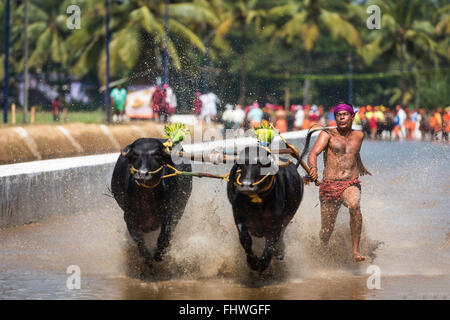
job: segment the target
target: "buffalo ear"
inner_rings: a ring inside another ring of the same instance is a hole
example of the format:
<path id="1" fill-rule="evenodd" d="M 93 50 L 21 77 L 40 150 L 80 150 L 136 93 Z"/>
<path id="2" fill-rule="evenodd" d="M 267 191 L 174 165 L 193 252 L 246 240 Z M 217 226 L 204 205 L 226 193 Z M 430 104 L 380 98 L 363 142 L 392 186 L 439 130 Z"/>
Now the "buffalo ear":
<path id="1" fill-rule="evenodd" d="M 131 145 L 126 146 L 121 152 L 121 155 L 126 158 L 129 159 L 130 159 L 133 153 L 133 149 L 132 149 Z"/>

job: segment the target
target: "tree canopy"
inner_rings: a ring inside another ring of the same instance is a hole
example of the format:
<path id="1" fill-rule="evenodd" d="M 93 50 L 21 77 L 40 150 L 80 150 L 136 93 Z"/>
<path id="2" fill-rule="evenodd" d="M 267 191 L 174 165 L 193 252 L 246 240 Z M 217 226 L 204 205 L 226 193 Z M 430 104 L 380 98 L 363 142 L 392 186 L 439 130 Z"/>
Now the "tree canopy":
<path id="1" fill-rule="evenodd" d="M 338 100 L 347 99 L 349 78 L 353 81 L 353 99 L 355 104 L 368 104 L 401 105 L 430 108 L 448 105 L 450 100 L 449 80 L 450 58 L 450 5 L 442 0 L 376 0 L 372 1 L 318 0 L 228 0 L 170 0 L 169 4 L 168 37 L 169 71 L 168 81 L 180 96 L 181 112 L 189 110 L 193 93 L 207 87 L 216 92 L 225 103 L 250 103 L 254 100 L 282 104 L 288 88 L 292 103 L 314 103 L 328 106 Z M 96 83 L 98 87 L 105 84 L 106 65 L 105 46 L 105 0 L 29 0 L 29 23 L 28 28 L 30 73 L 36 75 L 58 74 L 59 83 L 68 83 L 75 79 Z M 111 58 L 110 72 L 113 80 L 126 79 L 127 84 L 154 84 L 163 71 L 163 53 L 165 42 L 165 0 L 110 0 Z M 24 1 L 11 1 L 10 61 L 9 68 L 12 86 L 18 86 L 23 72 L 24 24 Z M 68 5 L 78 5 L 81 11 L 81 29 L 67 29 Z M 380 7 L 380 29 L 368 29 L 366 22 L 370 15 L 366 10 L 371 4 Z M 0 78 L 4 76 L 5 46 L 0 46 Z M 5 1 L 0 2 L 0 21 L 5 22 Z M 0 24 L 0 40 L 3 45 L 5 38 L 5 23 Z"/>

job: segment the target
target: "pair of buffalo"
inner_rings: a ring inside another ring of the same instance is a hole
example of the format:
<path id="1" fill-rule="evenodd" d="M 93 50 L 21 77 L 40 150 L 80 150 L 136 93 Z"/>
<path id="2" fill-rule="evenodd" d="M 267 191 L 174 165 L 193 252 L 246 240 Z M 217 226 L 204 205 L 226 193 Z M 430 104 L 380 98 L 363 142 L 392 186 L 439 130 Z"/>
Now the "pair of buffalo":
<path id="1" fill-rule="evenodd" d="M 170 175 L 173 171 L 169 166 L 181 171 L 191 172 L 191 164 L 174 164 L 171 155 L 164 146 L 165 139 L 140 138 L 123 150 L 116 163 L 112 177 L 111 188 L 114 197 L 124 212 L 124 217 L 129 233 L 136 243 L 140 253 L 147 263 L 154 261 L 161 261 L 170 241 L 172 233 L 183 213 L 192 190 L 192 176 Z M 263 271 L 268 267 L 273 256 L 283 260 L 283 235 L 286 227 L 297 211 L 303 196 L 303 181 L 294 164 L 281 161 L 265 149 L 258 147 L 256 153 L 252 147 L 247 147 L 239 154 L 238 159 L 230 171 L 227 189 L 228 198 L 231 203 L 240 241 L 246 253 L 248 265 L 254 270 Z M 143 234 L 161 228 L 153 256 L 144 244 Z M 257 257 L 253 252 L 251 235 L 257 237 L 265 237 L 265 246 L 261 258 Z M 274 174 L 266 173 L 274 167 L 279 170 Z"/>

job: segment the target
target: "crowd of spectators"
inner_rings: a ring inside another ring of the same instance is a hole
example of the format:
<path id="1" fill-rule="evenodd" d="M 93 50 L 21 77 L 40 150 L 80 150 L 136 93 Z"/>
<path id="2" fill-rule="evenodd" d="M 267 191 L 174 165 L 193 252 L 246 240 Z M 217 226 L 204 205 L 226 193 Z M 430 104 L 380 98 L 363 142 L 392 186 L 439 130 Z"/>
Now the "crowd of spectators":
<path id="1" fill-rule="evenodd" d="M 434 110 L 404 108 L 399 105 L 392 109 L 382 105 L 376 106 L 367 105 L 359 107 L 355 116 L 354 123 L 360 126 L 366 136 L 375 139 L 402 139 L 441 140 L 448 141 L 450 129 L 450 107 L 442 108 L 438 108 Z"/>
<path id="2" fill-rule="evenodd" d="M 443 140 L 448 142 L 450 129 L 450 107 L 440 108 L 433 110 L 404 108 L 398 105 L 394 109 L 381 105 L 373 106 L 367 105 L 355 107 L 354 127 L 364 132 L 367 138 L 392 140 L 401 139 Z M 280 105 L 267 103 L 262 107 L 257 100 L 247 106 L 227 104 L 219 120 L 223 123 L 225 129 L 242 129 L 246 130 L 260 124 L 262 120 L 267 120 L 272 123 L 279 132 L 308 129 L 315 124 L 330 127 L 336 126 L 332 107 L 326 110 L 323 105 L 293 105 L 287 110 Z"/>

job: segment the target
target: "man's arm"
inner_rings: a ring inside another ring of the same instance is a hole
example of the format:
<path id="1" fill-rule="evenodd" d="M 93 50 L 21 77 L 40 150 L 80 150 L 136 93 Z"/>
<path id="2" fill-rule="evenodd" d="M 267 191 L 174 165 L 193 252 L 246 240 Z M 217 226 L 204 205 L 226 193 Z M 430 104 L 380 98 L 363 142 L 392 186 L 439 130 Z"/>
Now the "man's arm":
<path id="1" fill-rule="evenodd" d="M 320 153 L 325 149 L 329 141 L 330 137 L 330 135 L 324 131 L 322 131 L 313 147 L 309 153 L 307 162 L 310 169 L 310 177 L 313 181 L 318 179 L 317 166 L 317 158 Z"/>
<path id="2" fill-rule="evenodd" d="M 364 166 L 361 159 L 359 151 L 356 155 L 356 159 L 359 172 L 360 175 L 363 176 L 369 174 L 367 175 L 372 175 Z"/>
<path id="3" fill-rule="evenodd" d="M 360 153 L 359 149 L 356 155 L 356 161 L 358 170 L 360 175 L 363 176 L 369 174 L 367 175 L 372 175 L 364 166 L 361 159 Z M 361 141 L 361 145 L 364 139 L 364 135 L 362 132 L 358 131 L 357 133 L 359 133 Z M 359 147 L 361 148 L 361 146 Z"/>

